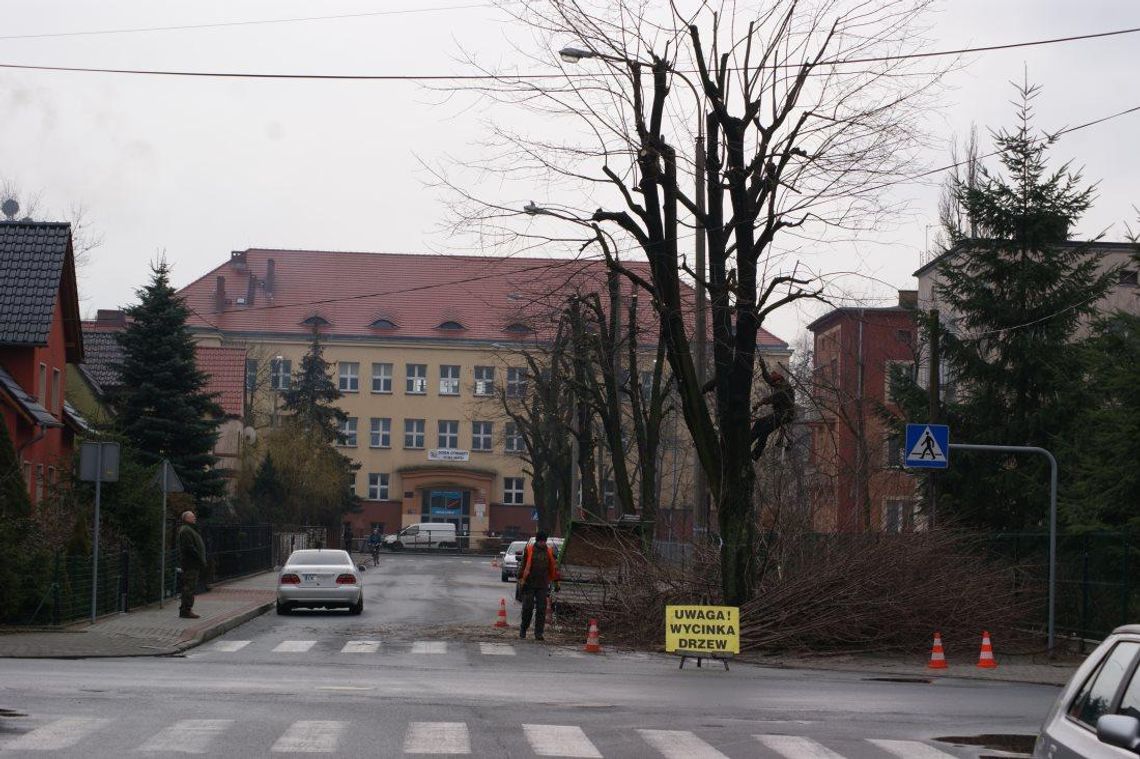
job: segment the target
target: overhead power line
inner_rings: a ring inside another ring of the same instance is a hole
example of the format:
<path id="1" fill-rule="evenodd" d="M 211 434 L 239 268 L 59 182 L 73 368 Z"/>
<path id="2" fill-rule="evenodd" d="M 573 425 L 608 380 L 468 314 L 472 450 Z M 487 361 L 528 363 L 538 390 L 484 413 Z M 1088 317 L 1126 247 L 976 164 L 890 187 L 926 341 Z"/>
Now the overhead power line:
<path id="1" fill-rule="evenodd" d="M 508 81 L 596 77 L 596 73 L 571 74 L 559 69 L 544 73 L 486 74 L 316 74 L 294 73 L 255 73 L 220 71 L 200 71 L 111 68 L 0 63 L 0 68 L 6 69 L 82 73 L 210 78 L 306 80 L 375 81 Z M 817 66 L 860 64 L 963 55 L 967 54 L 1074 42 L 1107 37 L 1140 33 L 1138 27 L 1081 35 L 1013 43 L 886 56 L 843 59 L 831 59 L 820 62 Z M 772 68 L 799 68 L 804 64 L 778 64 Z"/>

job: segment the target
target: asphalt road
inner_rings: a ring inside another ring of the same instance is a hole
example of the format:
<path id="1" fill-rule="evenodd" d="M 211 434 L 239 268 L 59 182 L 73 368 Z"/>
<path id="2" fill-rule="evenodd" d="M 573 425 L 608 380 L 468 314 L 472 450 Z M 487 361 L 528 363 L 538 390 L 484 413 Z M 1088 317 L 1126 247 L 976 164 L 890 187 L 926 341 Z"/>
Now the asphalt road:
<path id="1" fill-rule="evenodd" d="M 697 759 L 784 757 L 795 759 L 938 759 L 979 756 L 978 750 L 939 743 L 937 737 L 1033 733 L 1057 690 L 1052 687 L 943 679 L 930 683 L 872 681 L 857 674 L 783 670 L 736 664 L 731 670 L 678 668 L 675 658 L 609 651 L 601 657 L 583 654 L 578 645 L 561 647 L 517 638 L 513 631 L 499 640 L 470 640 L 446 633 L 449 626 L 466 623 L 490 626 L 499 600 L 509 588 L 486 560 L 385 554 L 381 568 L 367 571 L 365 613 L 357 618 L 341 612 L 263 616 L 179 658 L 68 661 L 10 660 L 0 661 L 0 705 L 22 710 L 26 718 L 0 718 L 0 752 L 6 755 L 98 757 L 143 756 L 186 752 L 217 756 L 323 753 L 346 756 L 465 755 L 484 757 L 574 756 Z M 507 598 L 513 625 L 517 606 Z"/>

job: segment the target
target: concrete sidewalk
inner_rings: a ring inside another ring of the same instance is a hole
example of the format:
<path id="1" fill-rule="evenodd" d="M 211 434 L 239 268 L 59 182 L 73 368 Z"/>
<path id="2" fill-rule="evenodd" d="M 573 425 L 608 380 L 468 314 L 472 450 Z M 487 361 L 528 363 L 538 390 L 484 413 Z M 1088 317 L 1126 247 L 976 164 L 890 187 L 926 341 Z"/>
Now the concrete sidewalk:
<path id="1" fill-rule="evenodd" d="M 210 592 L 197 596 L 194 609 L 201 619 L 185 619 L 178 617 L 178 597 L 168 600 L 162 609 L 156 604 L 123 614 L 111 615 L 98 619 L 94 625 L 78 624 L 55 630 L 0 632 L 0 658 L 74 658 L 156 656 L 178 653 L 220 635 L 274 607 L 276 595 L 276 572 L 271 571 L 230 582 L 212 586 Z"/>

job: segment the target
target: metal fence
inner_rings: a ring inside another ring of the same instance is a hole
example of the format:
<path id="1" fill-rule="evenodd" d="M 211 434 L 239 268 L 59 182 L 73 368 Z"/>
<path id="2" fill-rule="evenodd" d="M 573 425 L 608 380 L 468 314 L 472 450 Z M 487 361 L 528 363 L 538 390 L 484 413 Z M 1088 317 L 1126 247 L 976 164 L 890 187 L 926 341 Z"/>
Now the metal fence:
<path id="1" fill-rule="evenodd" d="M 327 547 L 327 530 L 323 527 L 304 526 L 298 527 L 280 527 L 275 530 L 272 540 L 272 546 L 270 560 L 270 567 L 281 567 L 292 552 L 296 550 Z"/>

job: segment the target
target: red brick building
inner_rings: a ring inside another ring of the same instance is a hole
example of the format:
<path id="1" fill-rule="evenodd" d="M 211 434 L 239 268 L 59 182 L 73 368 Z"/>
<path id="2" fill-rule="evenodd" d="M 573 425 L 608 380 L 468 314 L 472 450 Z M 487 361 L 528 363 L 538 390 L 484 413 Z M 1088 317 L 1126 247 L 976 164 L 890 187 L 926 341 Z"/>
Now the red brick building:
<path id="1" fill-rule="evenodd" d="M 65 223 L 0 222 L 0 415 L 9 432 L 33 502 L 37 503 L 57 480 L 60 470 L 71 467 L 75 435 L 86 426 L 65 402 L 67 365 L 83 361 L 83 347 L 70 225 Z"/>
<path id="2" fill-rule="evenodd" d="M 902 531 L 922 526 L 915 495 L 916 482 L 902 467 L 902 441 L 886 429 L 881 411 L 899 411 L 889 392 L 892 366 L 914 371 L 917 347 L 914 291 L 900 291 L 898 305 L 884 308 L 838 308 L 807 325 L 814 337 L 812 404 L 816 413 L 812 422 L 811 457 L 814 468 L 825 484 L 812 507 L 815 529 L 828 532 Z"/>

